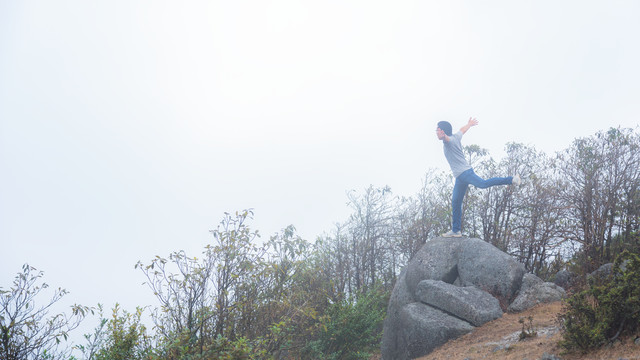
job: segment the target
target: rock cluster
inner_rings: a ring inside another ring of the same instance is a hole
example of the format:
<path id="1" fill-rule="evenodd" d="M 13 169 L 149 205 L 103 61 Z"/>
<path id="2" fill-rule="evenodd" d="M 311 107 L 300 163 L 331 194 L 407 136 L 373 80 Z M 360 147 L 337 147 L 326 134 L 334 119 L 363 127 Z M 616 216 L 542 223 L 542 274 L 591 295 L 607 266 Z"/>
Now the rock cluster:
<path id="1" fill-rule="evenodd" d="M 540 303 L 547 303 L 560 300 L 565 293 L 563 288 L 551 282 L 544 282 L 535 275 L 527 273 L 523 277 L 523 281 L 518 295 L 508 307 L 508 312 L 520 312 L 530 308 Z"/>
<path id="2" fill-rule="evenodd" d="M 521 311 L 539 303 L 559 300 L 564 294 L 564 290 L 555 284 L 545 283 L 534 275 L 526 274 L 523 266 L 508 255 L 486 242 L 473 238 L 435 238 L 424 245 L 400 274 L 391 296 L 384 325 L 382 348 L 383 359 L 410 359 L 425 355 L 446 342 L 471 331 L 475 327 L 500 317 L 504 311 Z"/>

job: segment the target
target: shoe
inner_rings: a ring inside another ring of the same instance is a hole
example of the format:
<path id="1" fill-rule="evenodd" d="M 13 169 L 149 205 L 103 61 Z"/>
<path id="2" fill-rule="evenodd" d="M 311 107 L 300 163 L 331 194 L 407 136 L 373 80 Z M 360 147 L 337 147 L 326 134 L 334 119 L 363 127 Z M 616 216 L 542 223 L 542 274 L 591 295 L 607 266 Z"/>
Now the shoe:
<path id="1" fill-rule="evenodd" d="M 442 237 L 449 238 L 453 237 L 458 238 L 462 237 L 462 236 L 461 232 L 460 232 L 449 231 L 443 234 L 442 233 Z"/>
<path id="2" fill-rule="evenodd" d="M 520 176 L 517 173 L 514 177 L 513 175 L 512 184 L 517 186 L 521 185 L 522 181 Z"/>

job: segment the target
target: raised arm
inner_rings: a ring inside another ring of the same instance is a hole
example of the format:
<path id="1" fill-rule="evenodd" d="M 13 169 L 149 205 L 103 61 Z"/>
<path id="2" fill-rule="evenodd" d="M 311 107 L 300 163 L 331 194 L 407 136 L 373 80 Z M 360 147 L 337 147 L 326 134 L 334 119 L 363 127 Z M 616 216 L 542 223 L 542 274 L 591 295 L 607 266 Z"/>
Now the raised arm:
<path id="1" fill-rule="evenodd" d="M 460 129 L 460 130 L 464 135 L 472 126 L 476 126 L 479 122 L 474 118 L 469 118 L 469 120 L 467 124 Z"/>

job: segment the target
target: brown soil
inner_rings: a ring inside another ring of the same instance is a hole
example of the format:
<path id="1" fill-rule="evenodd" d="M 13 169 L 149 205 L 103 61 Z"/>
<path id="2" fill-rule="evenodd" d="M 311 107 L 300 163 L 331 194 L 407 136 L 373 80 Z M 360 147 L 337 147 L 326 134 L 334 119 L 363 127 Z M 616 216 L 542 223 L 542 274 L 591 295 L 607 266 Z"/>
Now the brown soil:
<path id="1" fill-rule="evenodd" d="M 488 323 L 461 337 L 445 344 L 420 360 L 476 360 L 480 359 L 533 360 L 541 359 L 544 354 L 553 354 L 565 360 L 587 359 L 594 360 L 616 360 L 620 359 L 635 360 L 640 360 L 640 345 L 634 344 L 634 337 L 623 339 L 610 346 L 606 346 L 597 351 L 586 354 L 576 353 L 567 354 L 557 344 L 561 337 L 557 321 L 557 317 L 562 309 L 561 301 L 555 303 L 539 305 L 533 308 L 518 314 L 504 314 L 501 318 Z M 521 341 L 519 339 L 523 324 L 519 321 L 523 318 L 528 325 L 530 315 L 532 318 L 533 330 L 538 334 Z"/>

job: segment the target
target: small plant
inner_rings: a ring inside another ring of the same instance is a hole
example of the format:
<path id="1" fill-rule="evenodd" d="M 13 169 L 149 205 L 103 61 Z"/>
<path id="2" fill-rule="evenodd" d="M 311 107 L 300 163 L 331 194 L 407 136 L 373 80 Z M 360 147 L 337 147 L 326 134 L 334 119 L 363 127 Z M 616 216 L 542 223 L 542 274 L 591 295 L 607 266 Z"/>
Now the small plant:
<path id="1" fill-rule="evenodd" d="M 519 323 L 522 324 L 522 330 L 519 336 L 519 340 L 522 341 L 528 338 L 534 337 L 537 336 L 537 332 L 535 330 L 533 326 L 533 316 L 531 315 L 525 318 L 523 317 L 519 319 Z"/>

